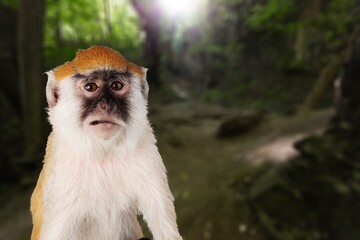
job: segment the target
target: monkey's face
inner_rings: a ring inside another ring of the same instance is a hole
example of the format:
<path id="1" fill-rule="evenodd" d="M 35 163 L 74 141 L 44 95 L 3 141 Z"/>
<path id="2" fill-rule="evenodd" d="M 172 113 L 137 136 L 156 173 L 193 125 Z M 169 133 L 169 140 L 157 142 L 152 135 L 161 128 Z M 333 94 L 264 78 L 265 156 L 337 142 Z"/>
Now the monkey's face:
<path id="1" fill-rule="evenodd" d="M 82 142 L 87 145 L 88 141 L 102 139 L 107 140 L 112 139 L 121 141 L 132 146 L 138 141 L 149 126 L 147 115 L 147 103 L 148 85 L 146 79 L 146 69 L 138 66 L 128 61 L 121 55 L 117 52 L 109 48 L 100 46 L 95 46 L 85 50 L 78 51 L 74 59 L 48 72 L 48 81 L 46 89 L 46 94 L 49 105 L 49 119 L 55 133 L 64 137 L 74 144 Z M 99 141 L 94 145 L 100 145 Z M 103 144 L 108 144 L 108 140 Z"/>
<path id="2" fill-rule="evenodd" d="M 121 73 L 114 70 L 98 70 L 86 75 L 77 74 L 73 77 L 76 78 L 76 87 L 78 96 L 81 102 L 80 119 L 83 124 L 83 128 L 87 131 L 95 134 L 104 139 L 109 139 L 115 132 L 120 130 L 122 126 L 126 125 L 129 119 L 130 104 L 130 85 L 131 75 L 128 73 Z"/>
<path id="3" fill-rule="evenodd" d="M 47 97 L 49 105 L 49 118 L 54 129 L 70 139 L 82 140 L 87 139 L 90 135 L 94 137 L 107 140 L 116 136 L 122 138 L 126 137 L 131 139 L 136 138 L 138 132 L 142 130 L 148 124 L 147 119 L 147 96 L 148 86 L 145 78 L 140 78 L 130 72 L 121 72 L 114 70 L 99 69 L 90 72 L 73 75 L 58 82 L 53 80 L 52 72 L 49 72 L 49 78 L 47 88 Z"/>

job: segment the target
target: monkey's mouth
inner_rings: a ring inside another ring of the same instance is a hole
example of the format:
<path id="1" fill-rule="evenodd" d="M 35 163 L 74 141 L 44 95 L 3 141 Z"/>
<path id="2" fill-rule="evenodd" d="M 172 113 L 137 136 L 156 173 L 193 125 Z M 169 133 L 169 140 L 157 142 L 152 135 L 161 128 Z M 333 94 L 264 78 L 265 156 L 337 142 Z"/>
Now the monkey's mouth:
<path id="1" fill-rule="evenodd" d="M 94 119 L 89 120 L 85 126 L 88 130 L 94 133 L 102 138 L 106 140 L 110 138 L 116 132 L 120 129 L 121 125 L 122 124 L 115 120 L 117 119 L 101 118 L 95 118 L 97 119 L 92 118 Z"/>
<path id="2" fill-rule="evenodd" d="M 102 124 L 119 125 L 115 123 L 110 121 L 104 120 L 96 120 L 91 122 L 90 121 L 90 125 L 94 126 Z"/>

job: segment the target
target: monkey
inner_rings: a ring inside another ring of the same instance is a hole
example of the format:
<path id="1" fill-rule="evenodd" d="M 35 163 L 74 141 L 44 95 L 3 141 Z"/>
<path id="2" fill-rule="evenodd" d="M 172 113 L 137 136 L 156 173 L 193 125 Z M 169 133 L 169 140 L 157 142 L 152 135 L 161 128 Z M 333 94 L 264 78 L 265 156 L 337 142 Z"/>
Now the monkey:
<path id="1" fill-rule="evenodd" d="M 52 127 L 47 143 L 42 169 L 31 197 L 30 209 L 32 214 L 33 228 L 30 240 L 136 240 L 144 237 L 137 216 L 142 215 L 150 230 L 154 240 L 181 240 L 177 225 L 173 196 L 168 183 L 166 170 L 156 144 L 155 136 L 147 116 L 148 93 L 149 89 L 146 77 L 146 68 L 140 67 L 124 58 L 119 52 L 104 46 L 93 46 L 85 50 L 78 50 L 74 59 L 47 72 L 46 96 L 48 104 L 48 119 Z"/>

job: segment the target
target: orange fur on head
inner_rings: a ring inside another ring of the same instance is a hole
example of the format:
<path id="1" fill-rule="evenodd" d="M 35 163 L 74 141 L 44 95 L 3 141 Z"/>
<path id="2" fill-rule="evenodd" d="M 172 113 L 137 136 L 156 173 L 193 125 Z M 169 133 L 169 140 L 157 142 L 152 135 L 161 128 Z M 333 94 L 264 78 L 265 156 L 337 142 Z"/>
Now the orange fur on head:
<path id="1" fill-rule="evenodd" d="M 110 69 L 117 70 L 120 72 L 124 72 L 128 71 L 137 74 L 141 77 L 144 77 L 144 69 L 130 62 L 124 58 L 121 54 L 114 50 L 108 47 L 100 46 L 94 46 L 84 50 L 79 50 L 73 60 L 62 65 L 54 69 L 54 73 L 55 79 L 59 81 L 64 78 L 72 76 L 78 73 L 82 74 L 95 69 Z"/>

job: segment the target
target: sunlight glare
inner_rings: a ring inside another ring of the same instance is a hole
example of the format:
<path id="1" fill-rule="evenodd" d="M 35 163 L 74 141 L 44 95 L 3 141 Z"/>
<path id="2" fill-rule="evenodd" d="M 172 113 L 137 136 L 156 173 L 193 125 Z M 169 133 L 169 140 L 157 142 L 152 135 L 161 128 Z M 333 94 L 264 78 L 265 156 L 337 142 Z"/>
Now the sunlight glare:
<path id="1" fill-rule="evenodd" d="M 196 0 L 160 0 L 160 3 L 161 7 L 165 12 L 165 13 L 171 17 L 188 17 L 196 12 L 198 5 Z"/>

